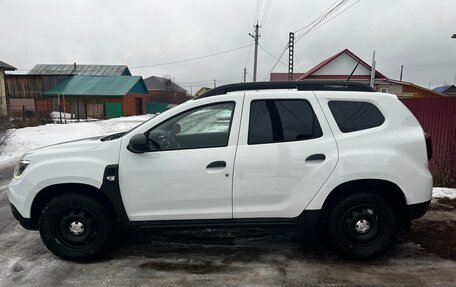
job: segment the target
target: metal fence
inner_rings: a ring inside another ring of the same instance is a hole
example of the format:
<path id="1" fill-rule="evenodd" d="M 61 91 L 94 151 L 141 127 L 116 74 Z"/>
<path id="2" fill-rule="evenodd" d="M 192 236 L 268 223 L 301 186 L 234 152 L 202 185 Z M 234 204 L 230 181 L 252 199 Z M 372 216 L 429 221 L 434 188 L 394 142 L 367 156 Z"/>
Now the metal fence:
<path id="1" fill-rule="evenodd" d="M 428 98 L 420 98 L 400 99 L 415 116 L 420 123 L 426 133 L 430 134 L 432 138 L 433 154 L 433 158 L 430 163 L 430 167 L 436 177 L 442 175 L 449 177 L 454 183 L 456 178 L 456 97 L 432 97 Z"/>

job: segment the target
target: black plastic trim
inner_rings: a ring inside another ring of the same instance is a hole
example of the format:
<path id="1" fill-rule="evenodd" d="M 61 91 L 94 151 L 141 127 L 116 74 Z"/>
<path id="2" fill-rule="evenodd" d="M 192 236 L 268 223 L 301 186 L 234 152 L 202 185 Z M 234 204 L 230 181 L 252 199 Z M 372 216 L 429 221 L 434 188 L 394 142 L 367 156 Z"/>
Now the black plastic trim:
<path id="1" fill-rule="evenodd" d="M 120 191 L 119 183 L 118 178 L 118 165 L 108 165 L 105 169 L 103 177 L 103 183 L 100 189 L 110 201 L 118 218 L 121 230 L 125 230 L 129 228 L 130 222 L 123 203 Z M 108 177 L 112 179 L 113 176 L 115 180 L 108 180 Z"/>
<path id="2" fill-rule="evenodd" d="M 426 212 L 430 204 L 431 200 L 428 201 L 416 204 L 408 205 L 409 215 L 409 216 L 411 220 L 419 218 L 423 216 Z"/>
<path id="3" fill-rule="evenodd" d="M 19 220 L 19 222 L 23 228 L 30 230 L 35 230 L 32 226 L 32 224 L 31 219 L 27 218 L 24 218 L 18 211 L 15 206 L 11 203 L 10 204 L 11 210 L 13 215 L 18 222 Z"/>
<path id="4" fill-rule="evenodd" d="M 240 83 L 220 86 L 213 89 L 194 99 L 195 100 L 212 96 L 220 95 L 235 91 L 257 90 L 276 89 L 293 89 L 311 91 L 353 91 L 376 92 L 373 88 L 363 83 L 348 81 L 314 81 L 304 80 L 302 81 L 284 81 L 262 82 Z"/>
<path id="5" fill-rule="evenodd" d="M 171 220 L 149 221 L 132 221 L 131 226 L 136 229 L 140 230 L 147 229 L 181 229 L 204 228 L 226 228 L 249 227 L 270 227 L 277 226 L 300 227 L 306 227 L 311 228 L 316 227 L 319 219 L 320 210 L 304 210 L 298 217 L 292 218 L 257 218 L 235 219 L 214 219 L 192 220 Z"/>

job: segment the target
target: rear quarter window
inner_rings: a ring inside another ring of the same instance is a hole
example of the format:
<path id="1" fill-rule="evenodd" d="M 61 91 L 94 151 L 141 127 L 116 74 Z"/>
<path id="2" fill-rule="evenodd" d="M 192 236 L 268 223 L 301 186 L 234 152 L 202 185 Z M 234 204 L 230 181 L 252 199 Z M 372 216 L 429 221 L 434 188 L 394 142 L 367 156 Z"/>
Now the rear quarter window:
<path id="1" fill-rule="evenodd" d="M 373 104 L 368 102 L 358 101 L 329 101 L 328 105 L 341 132 L 346 133 L 378 127 L 384 123 L 385 119 L 383 115 L 379 109 Z"/>

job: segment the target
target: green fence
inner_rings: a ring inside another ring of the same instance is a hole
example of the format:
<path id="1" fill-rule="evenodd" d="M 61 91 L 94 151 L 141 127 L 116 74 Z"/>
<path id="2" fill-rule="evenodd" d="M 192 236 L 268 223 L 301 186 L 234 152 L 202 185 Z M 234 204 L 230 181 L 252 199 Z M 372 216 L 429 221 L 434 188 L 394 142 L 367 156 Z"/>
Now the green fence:
<path id="1" fill-rule="evenodd" d="M 146 112 L 150 114 L 160 113 L 165 111 L 167 109 L 168 103 L 152 102 L 147 102 L 146 105 Z"/>
<path id="2" fill-rule="evenodd" d="M 123 115 L 122 112 L 122 103 L 105 103 L 106 118 L 111 118 L 120 117 Z"/>

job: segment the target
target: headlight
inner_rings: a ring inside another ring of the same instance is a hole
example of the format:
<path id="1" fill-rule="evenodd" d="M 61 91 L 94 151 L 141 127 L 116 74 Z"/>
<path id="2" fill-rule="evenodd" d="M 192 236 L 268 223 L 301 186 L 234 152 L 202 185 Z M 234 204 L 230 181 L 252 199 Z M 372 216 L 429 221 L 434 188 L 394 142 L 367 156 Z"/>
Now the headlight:
<path id="1" fill-rule="evenodd" d="M 30 161 L 26 160 L 20 160 L 16 166 L 14 170 L 14 178 L 20 178 L 23 172 L 30 163 Z"/>

